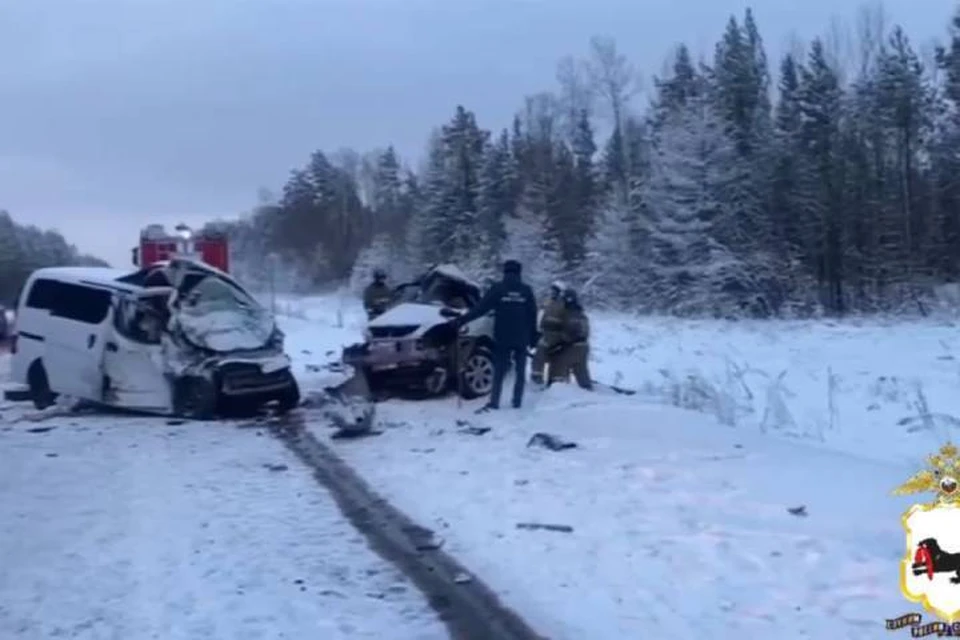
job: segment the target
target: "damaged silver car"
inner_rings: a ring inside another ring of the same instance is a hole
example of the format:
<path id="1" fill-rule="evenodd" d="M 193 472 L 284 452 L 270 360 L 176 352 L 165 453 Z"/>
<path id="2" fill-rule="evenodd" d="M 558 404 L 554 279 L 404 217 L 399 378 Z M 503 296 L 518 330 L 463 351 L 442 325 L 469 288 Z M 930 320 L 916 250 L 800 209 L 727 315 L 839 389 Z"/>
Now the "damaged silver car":
<path id="1" fill-rule="evenodd" d="M 343 363 L 354 368 L 357 377 L 362 377 L 373 395 L 392 391 L 437 396 L 452 389 L 468 400 L 487 395 L 492 388 L 493 374 L 492 316 L 484 316 L 462 327 L 459 333 L 448 321 L 467 311 L 479 302 L 483 293 L 480 285 L 469 278 L 456 265 L 436 265 L 414 281 L 396 287 L 394 304 L 384 313 L 367 324 L 364 342 L 348 346 L 342 353 Z M 345 390 L 356 386 L 352 380 L 342 385 Z"/>

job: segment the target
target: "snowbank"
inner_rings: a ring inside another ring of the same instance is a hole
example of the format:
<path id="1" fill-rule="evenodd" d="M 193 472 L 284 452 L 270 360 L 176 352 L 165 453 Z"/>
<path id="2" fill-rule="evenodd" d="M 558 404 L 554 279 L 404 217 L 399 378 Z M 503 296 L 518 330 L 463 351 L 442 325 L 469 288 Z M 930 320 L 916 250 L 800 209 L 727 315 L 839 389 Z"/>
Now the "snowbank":
<path id="1" fill-rule="evenodd" d="M 701 321 L 594 313 L 591 369 L 596 380 L 640 390 L 647 399 L 711 414 L 722 425 L 805 440 L 863 456 L 917 460 L 952 434 L 960 437 L 960 396 L 954 391 L 960 379 L 960 332 L 952 323 L 940 321 L 916 322 L 854 321 L 845 322 Z M 278 303 L 292 353 L 309 351 L 314 365 L 338 358 L 341 346 L 360 340 L 364 317 L 358 300 L 346 295 L 299 299 L 284 299 Z"/>
<path id="2" fill-rule="evenodd" d="M 447 549 L 476 571 L 539 630 L 554 639 L 659 637 L 680 640 L 710 632 L 720 637 L 764 637 L 872 639 L 884 634 L 883 619 L 909 611 L 898 590 L 898 564 L 905 542 L 899 519 L 910 500 L 890 497 L 890 491 L 917 470 L 920 457 L 933 451 L 955 427 L 959 340 L 948 323 L 703 322 L 594 315 L 593 377 L 642 391 L 634 396 L 583 392 L 565 385 L 530 395 L 523 409 L 478 417 L 472 412 L 482 401 L 389 402 L 378 405 L 379 437 L 332 444 L 385 497 L 447 538 Z M 328 383 L 337 374 L 318 366 L 358 338 L 364 322 L 354 302 L 339 298 L 296 302 L 298 319 L 287 319 L 288 340 L 306 386 Z M 526 445 L 538 431 L 578 443 L 576 448 L 556 452 Z M 516 528 L 529 522 L 572 526 L 572 532 Z M 318 436 L 329 436 L 329 428 L 317 425 Z"/>
<path id="3" fill-rule="evenodd" d="M 478 418 L 471 413 L 475 401 L 458 410 L 454 401 L 384 403 L 378 409 L 383 436 L 358 441 L 330 443 L 386 498 L 446 539 L 446 549 L 477 573 L 540 632 L 555 640 L 655 637 L 676 640 L 698 637 L 707 631 L 717 637 L 764 637 L 872 639 L 883 634 L 883 619 L 909 610 L 898 591 L 898 560 L 904 549 L 899 517 L 907 502 L 889 497 L 889 489 L 915 471 L 912 467 L 866 461 L 753 432 L 719 429 L 709 417 L 632 398 L 591 394 L 568 388 L 554 388 L 530 398 L 529 407 Z M 577 443 L 576 448 L 555 452 L 528 444 L 538 431 Z M 519 528 L 524 523 L 570 526 L 571 532 Z M 318 436 L 330 435 L 326 427 L 317 427 Z"/>

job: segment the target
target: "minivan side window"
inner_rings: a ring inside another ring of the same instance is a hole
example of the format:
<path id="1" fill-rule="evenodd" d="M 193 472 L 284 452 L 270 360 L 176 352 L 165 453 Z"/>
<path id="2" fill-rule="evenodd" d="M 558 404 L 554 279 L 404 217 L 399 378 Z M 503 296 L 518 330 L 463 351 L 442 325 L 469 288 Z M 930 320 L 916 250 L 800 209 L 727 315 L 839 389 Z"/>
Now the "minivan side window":
<path id="1" fill-rule="evenodd" d="M 102 323 L 107 316 L 112 302 L 112 293 L 107 290 L 64 282 L 59 282 L 58 286 L 57 297 L 50 311 L 52 316 L 65 318 L 84 323 L 94 325 Z"/>
<path id="2" fill-rule="evenodd" d="M 46 310 L 51 310 L 56 299 L 58 286 L 62 283 L 54 280 L 44 279 L 38 279 L 33 282 L 28 294 L 26 301 L 26 306 L 30 308 Z"/>
<path id="3" fill-rule="evenodd" d="M 54 280 L 38 279 L 33 284 L 29 292 L 26 303 L 26 307 L 47 310 L 54 316 L 94 325 L 102 323 L 109 312 L 113 294 L 107 290 Z"/>

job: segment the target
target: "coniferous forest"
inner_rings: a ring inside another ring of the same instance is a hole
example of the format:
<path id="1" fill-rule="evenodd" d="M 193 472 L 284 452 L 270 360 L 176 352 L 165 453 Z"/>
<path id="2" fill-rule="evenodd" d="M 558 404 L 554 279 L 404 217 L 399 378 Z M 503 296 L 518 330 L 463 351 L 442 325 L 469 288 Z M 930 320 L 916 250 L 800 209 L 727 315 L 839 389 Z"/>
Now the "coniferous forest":
<path id="1" fill-rule="evenodd" d="M 960 12 L 941 47 L 922 53 L 901 28 L 884 24 L 882 11 L 874 7 L 858 15 L 852 46 L 840 47 L 820 37 L 772 62 L 766 56 L 763 38 L 752 11 L 731 18 L 710 56 L 697 56 L 682 43 L 671 53 L 667 73 L 645 78 L 610 39 L 593 38 L 586 56 L 559 61 L 555 90 L 526 97 L 511 125 L 501 130 L 484 129 L 481 115 L 460 104 L 430 138 L 423 167 L 407 167 L 391 146 L 368 154 L 315 152 L 274 197 L 264 194 L 255 212 L 232 229 L 238 252 L 258 256 L 270 253 L 308 285 L 364 276 L 374 266 L 385 266 L 396 280 L 432 263 L 452 261 L 479 275 L 494 273 L 502 256 L 523 259 L 530 279 L 540 287 L 555 277 L 580 287 L 592 303 L 682 314 L 771 316 L 889 311 L 921 311 L 941 285 L 957 281 L 960 259 Z"/>
<path id="2" fill-rule="evenodd" d="M 14 307 L 21 288 L 32 271 L 43 267 L 69 265 L 106 266 L 105 262 L 94 257 L 82 254 L 72 245 L 68 243 L 60 233 L 30 225 L 25 226 L 16 223 L 8 212 L 0 209 L 0 306 Z"/>

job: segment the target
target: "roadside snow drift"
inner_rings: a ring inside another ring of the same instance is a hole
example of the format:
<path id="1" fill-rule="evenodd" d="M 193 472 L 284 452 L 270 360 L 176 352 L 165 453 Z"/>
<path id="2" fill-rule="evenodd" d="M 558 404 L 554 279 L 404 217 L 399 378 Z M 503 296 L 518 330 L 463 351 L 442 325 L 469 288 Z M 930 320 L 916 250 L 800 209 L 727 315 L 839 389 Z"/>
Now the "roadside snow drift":
<path id="1" fill-rule="evenodd" d="M 900 516 L 911 501 L 889 495 L 956 429 L 959 338 L 947 324 L 712 323 L 596 316 L 592 364 L 595 379 L 640 390 L 635 396 L 585 392 L 563 385 L 529 395 L 524 408 L 476 417 L 473 412 L 483 401 L 386 402 L 377 406 L 380 437 L 332 443 L 384 496 L 447 539 L 447 549 L 476 571 L 536 628 L 554 640 L 657 637 L 681 640 L 709 633 L 718 637 L 874 639 L 886 634 L 882 620 L 916 609 L 898 593 L 898 563 L 905 551 Z M 321 365 L 357 336 L 363 322 L 351 306 L 329 299 L 306 304 L 284 325 L 305 386 L 326 384 L 334 376 Z M 578 445 L 558 452 L 530 444 L 538 432 Z"/>
<path id="2" fill-rule="evenodd" d="M 749 321 L 731 322 L 640 317 L 623 314 L 590 313 L 593 330 L 590 359 L 591 372 L 595 380 L 638 390 L 646 399 L 708 414 L 722 425 L 804 441 L 881 460 L 896 459 L 916 464 L 948 438 L 960 439 L 960 332 L 953 321 L 929 320 L 914 322 L 888 320 L 812 321 Z M 310 378 L 317 366 L 340 358 L 341 347 L 359 341 L 366 320 L 358 301 L 347 294 L 282 300 L 278 304 L 290 354 L 300 361 L 296 374 Z"/>
<path id="3" fill-rule="evenodd" d="M 165 420 L 107 416 L 54 417 L 38 422 L 11 422 L 15 410 L 7 406 L 0 430 L 0 557 L 0 637 L 39 640 L 50 638 L 161 638 L 165 640 L 284 638 L 439 640 L 448 636 L 417 590 L 366 546 L 365 540 L 344 521 L 335 504 L 279 442 L 259 432 L 229 424 L 165 425 Z"/>
<path id="4" fill-rule="evenodd" d="M 718 637 L 875 638 L 883 632 L 883 620 L 911 609 L 898 592 L 898 563 L 905 541 L 898 517 L 908 502 L 889 498 L 889 490 L 912 472 L 910 467 L 875 462 L 719 427 L 708 418 L 687 411 L 642 403 L 634 399 L 553 388 L 531 402 L 532 407 L 478 419 L 447 402 L 386 404 L 379 409 L 383 436 L 355 442 L 336 441 L 337 450 L 392 502 L 448 539 L 447 549 L 483 577 L 532 625 L 553 640 L 656 637 L 682 640 L 710 632 Z M 578 446 L 558 452 L 530 445 L 536 433 L 547 433 Z M 571 532 L 528 528 L 528 524 L 572 527 Z"/>

